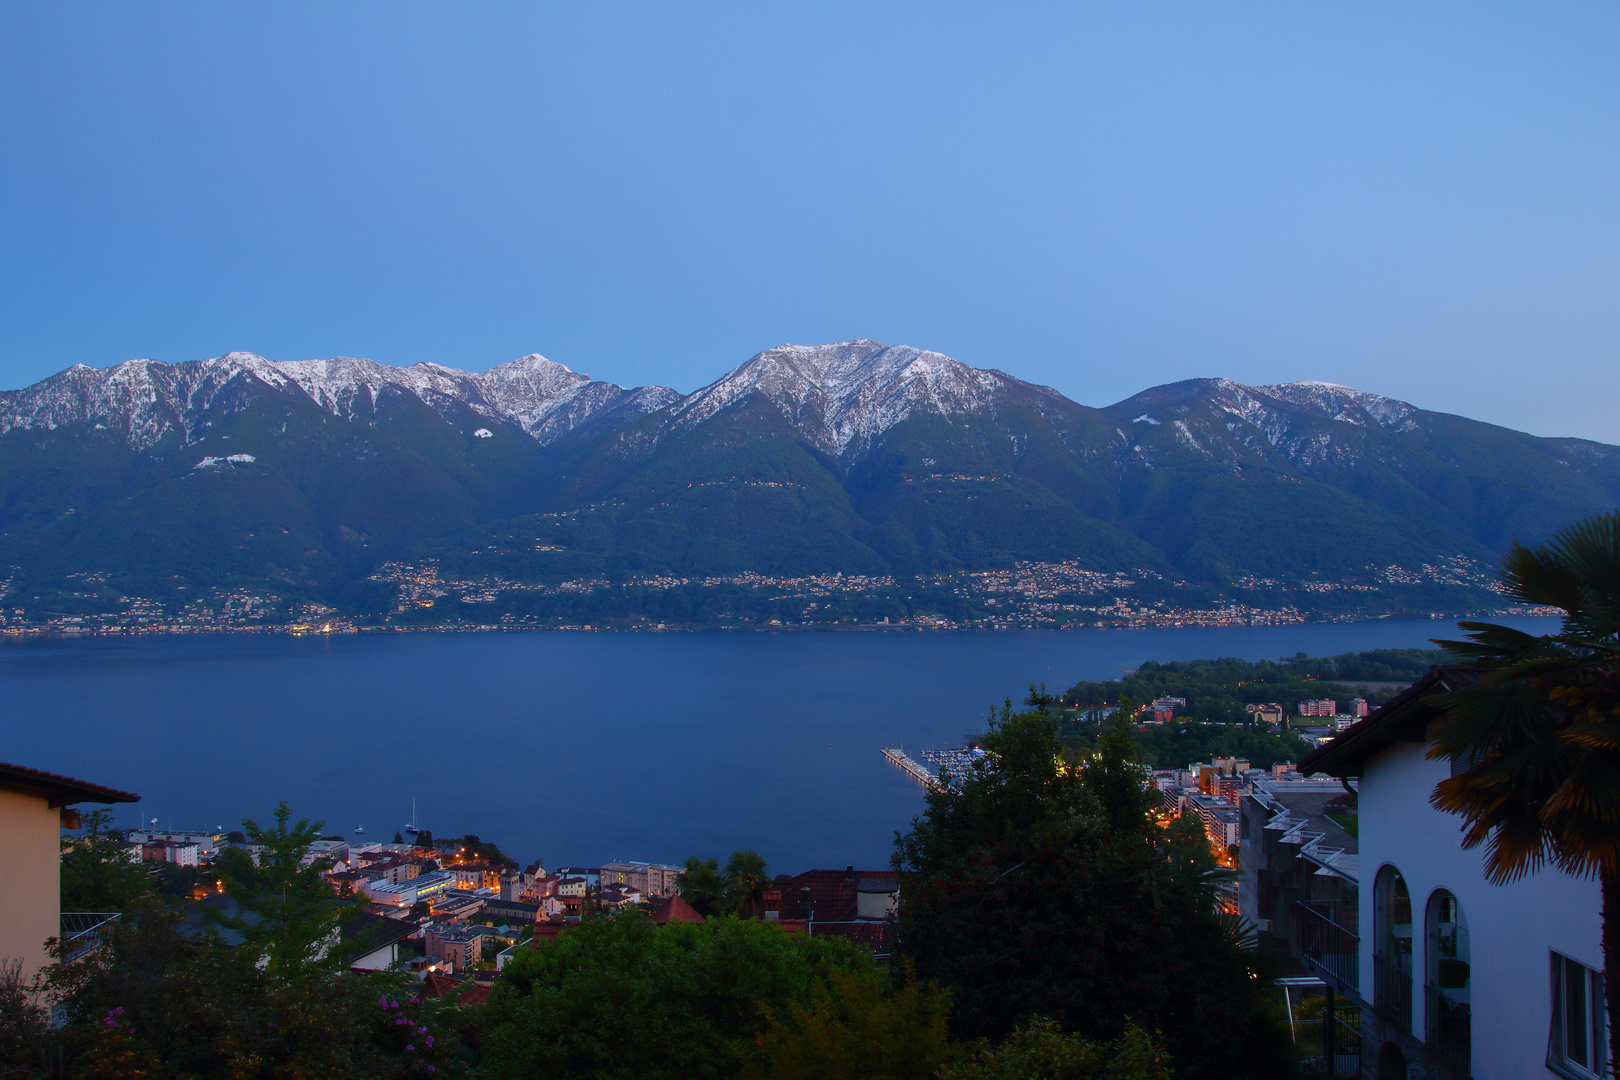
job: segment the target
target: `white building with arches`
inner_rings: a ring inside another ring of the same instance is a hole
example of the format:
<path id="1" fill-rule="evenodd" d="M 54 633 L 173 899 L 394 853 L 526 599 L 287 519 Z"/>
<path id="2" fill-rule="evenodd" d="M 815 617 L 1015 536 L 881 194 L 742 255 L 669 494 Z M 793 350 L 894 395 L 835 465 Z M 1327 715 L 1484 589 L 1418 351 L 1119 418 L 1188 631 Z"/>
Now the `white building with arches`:
<path id="1" fill-rule="evenodd" d="M 1506 1080 L 1559 1076 L 1587 1080 L 1607 1075 L 1607 1022 L 1602 992 L 1601 899 L 1599 884 L 1549 869 L 1507 885 L 1491 885 L 1484 876 L 1482 849 L 1463 850 L 1460 819 L 1433 809 L 1428 801 L 1437 783 L 1450 775 L 1451 764 L 1425 757 L 1437 712 L 1424 698 L 1471 684 L 1475 675 L 1464 668 L 1440 668 L 1303 760 L 1299 770 L 1357 781 L 1360 866 L 1356 948 L 1358 978 L 1345 978 L 1336 988 L 1363 1004 L 1362 1074 L 1371 1080 L 1420 1078 Z"/>

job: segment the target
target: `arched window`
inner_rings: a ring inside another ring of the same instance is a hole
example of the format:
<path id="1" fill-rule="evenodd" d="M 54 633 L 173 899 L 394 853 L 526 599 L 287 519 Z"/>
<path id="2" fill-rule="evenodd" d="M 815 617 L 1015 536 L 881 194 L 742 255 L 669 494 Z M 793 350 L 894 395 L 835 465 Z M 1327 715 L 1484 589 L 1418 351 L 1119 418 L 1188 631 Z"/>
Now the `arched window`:
<path id="1" fill-rule="evenodd" d="M 1375 1010 L 1385 1017 L 1411 1029 L 1413 968 L 1412 907 L 1407 886 L 1398 870 L 1387 864 L 1380 870 L 1375 883 L 1375 921 L 1374 958 Z"/>
<path id="2" fill-rule="evenodd" d="M 1471 1039 L 1471 974 L 1468 932 L 1459 901 L 1449 891 L 1442 889 L 1431 894 L 1426 910 L 1425 1040 L 1436 1053 L 1465 1075 L 1469 1070 Z"/>

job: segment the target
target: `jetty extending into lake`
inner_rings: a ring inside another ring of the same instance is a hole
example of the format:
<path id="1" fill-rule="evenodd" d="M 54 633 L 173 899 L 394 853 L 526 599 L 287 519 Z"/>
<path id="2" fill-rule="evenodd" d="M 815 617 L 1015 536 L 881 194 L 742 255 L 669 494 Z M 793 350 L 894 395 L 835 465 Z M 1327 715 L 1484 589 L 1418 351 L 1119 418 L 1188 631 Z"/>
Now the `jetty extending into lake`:
<path id="1" fill-rule="evenodd" d="M 903 749 L 896 747 L 889 747 L 882 750 L 884 757 L 923 786 L 931 789 L 938 786 L 938 780 L 928 768 L 905 753 Z"/>

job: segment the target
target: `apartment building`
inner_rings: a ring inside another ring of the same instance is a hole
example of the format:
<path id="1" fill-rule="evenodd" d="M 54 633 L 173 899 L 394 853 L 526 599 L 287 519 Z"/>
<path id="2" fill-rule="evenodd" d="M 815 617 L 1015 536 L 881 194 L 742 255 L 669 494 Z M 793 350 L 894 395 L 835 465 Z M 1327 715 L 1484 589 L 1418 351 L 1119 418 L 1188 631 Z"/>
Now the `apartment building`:
<path id="1" fill-rule="evenodd" d="M 1302 956 L 1332 987 L 1362 1005 L 1362 1058 L 1367 1076 L 1502 1080 L 1555 1075 L 1581 1080 L 1607 1076 L 1606 1015 L 1602 986 L 1601 901 L 1599 883 L 1546 868 L 1507 885 L 1494 885 L 1485 879 L 1482 851 L 1462 849 L 1459 820 L 1429 805 L 1436 784 L 1451 774 L 1451 762 L 1426 757 L 1438 712 L 1423 699 L 1472 686 L 1477 675 L 1465 668 L 1439 668 L 1299 763 L 1301 771 L 1357 781 L 1360 887 L 1354 902 L 1354 921 L 1302 918 L 1310 932 L 1298 939 Z"/>

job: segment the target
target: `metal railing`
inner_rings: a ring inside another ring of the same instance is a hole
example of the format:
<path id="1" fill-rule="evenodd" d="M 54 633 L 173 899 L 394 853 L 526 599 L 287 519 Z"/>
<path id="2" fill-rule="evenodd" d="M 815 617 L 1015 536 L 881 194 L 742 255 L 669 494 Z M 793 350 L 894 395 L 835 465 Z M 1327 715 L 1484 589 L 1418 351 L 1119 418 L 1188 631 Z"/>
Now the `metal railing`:
<path id="1" fill-rule="evenodd" d="M 1426 984 L 1425 1043 L 1433 1055 L 1463 1076 L 1470 1072 L 1471 1043 L 1471 1008 L 1468 1002 L 1454 1000 L 1441 988 L 1433 984 Z"/>
<path id="2" fill-rule="evenodd" d="M 1375 989 L 1374 1010 L 1381 1016 L 1411 1030 L 1413 980 L 1409 957 L 1392 958 L 1382 953 L 1375 953 L 1373 960 Z"/>
<path id="3" fill-rule="evenodd" d="M 1321 974 L 1332 979 L 1339 988 L 1359 995 L 1359 936 L 1337 922 L 1317 904 L 1305 901 L 1295 901 L 1296 948 L 1300 957 Z"/>
<path id="4" fill-rule="evenodd" d="M 83 956 L 104 943 L 113 926 L 120 917 L 119 913 L 76 913 L 62 912 L 60 916 L 59 927 L 60 961 L 65 963 Z"/>
<path id="5" fill-rule="evenodd" d="M 1330 1017 L 1324 1002 L 1317 1016 L 1297 1025 L 1295 1041 L 1307 1074 L 1330 1077 L 1359 1077 L 1361 1073 L 1361 1016 L 1360 1007 L 1341 998 L 1335 1001 Z"/>

